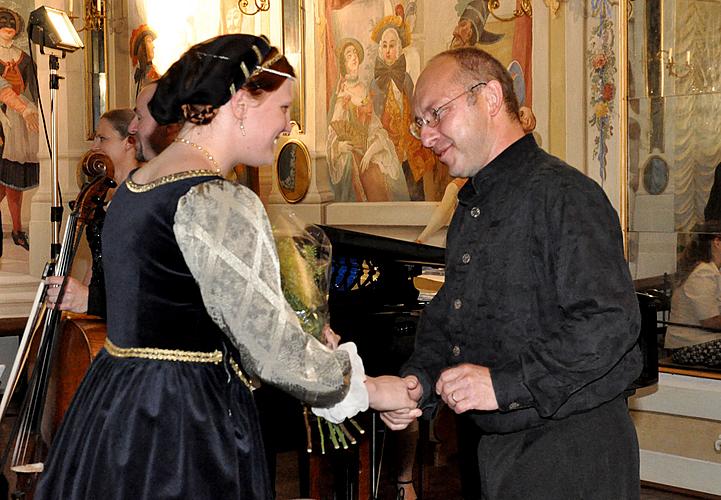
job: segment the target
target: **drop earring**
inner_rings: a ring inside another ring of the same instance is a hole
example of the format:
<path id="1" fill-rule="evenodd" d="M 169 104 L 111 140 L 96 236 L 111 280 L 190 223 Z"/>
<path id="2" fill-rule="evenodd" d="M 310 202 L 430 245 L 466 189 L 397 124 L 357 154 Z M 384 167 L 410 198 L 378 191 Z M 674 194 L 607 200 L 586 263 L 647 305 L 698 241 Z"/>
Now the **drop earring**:
<path id="1" fill-rule="evenodd" d="M 240 122 L 240 129 L 243 136 L 246 136 L 246 132 L 243 121 L 242 119 Z"/>

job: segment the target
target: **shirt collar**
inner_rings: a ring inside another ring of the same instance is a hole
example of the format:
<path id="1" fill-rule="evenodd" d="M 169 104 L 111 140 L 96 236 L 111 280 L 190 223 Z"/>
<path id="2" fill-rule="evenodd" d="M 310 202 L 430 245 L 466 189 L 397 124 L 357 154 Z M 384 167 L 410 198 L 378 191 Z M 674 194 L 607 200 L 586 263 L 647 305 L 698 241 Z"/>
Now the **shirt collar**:
<path id="1" fill-rule="evenodd" d="M 510 174 L 511 170 L 524 166 L 524 162 L 518 161 L 539 148 L 532 134 L 528 133 L 509 146 L 471 178 L 464 186 L 459 193 L 459 200 L 466 200 L 479 192 L 481 184 L 486 180 L 504 172 Z"/>

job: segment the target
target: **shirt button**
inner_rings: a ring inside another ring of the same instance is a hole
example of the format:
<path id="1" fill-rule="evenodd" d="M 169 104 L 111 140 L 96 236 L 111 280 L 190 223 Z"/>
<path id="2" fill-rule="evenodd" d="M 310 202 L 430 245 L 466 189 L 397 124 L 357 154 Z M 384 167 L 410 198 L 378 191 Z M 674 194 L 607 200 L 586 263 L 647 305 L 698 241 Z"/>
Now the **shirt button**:
<path id="1" fill-rule="evenodd" d="M 461 260 L 462 260 L 463 264 L 468 264 L 471 260 L 471 255 L 468 253 L 464 253 Z"/>
<path id="2" fill-rule="evenodd" d="M 462 305 L 462 300 L 460 299 L 455 299 L 453 303 L 453 305 L 454 309 L 458 310 L 461 309 Z"/>
<path id="3" fill-rule="evenodd" d="M 452 348 L 452 353 L 454 357 L 458 357 L 460 355 L 461 351 L 460 347 L 458 345 L 454 345 Z"/>
<path id="4" fill-rule="evenodd" d="M 515 410 L 519 408 L 520 408 L 520 404 L 516 402 L 513 402 L 508 405 L 509 410 Z"/>
<path id="5" fill-rule="evenodd" d="M 474 218 L 478 218 L 480 214 L 480 209 L 477 207 L 473 207 L 470 212 L 472 217 Z"/>

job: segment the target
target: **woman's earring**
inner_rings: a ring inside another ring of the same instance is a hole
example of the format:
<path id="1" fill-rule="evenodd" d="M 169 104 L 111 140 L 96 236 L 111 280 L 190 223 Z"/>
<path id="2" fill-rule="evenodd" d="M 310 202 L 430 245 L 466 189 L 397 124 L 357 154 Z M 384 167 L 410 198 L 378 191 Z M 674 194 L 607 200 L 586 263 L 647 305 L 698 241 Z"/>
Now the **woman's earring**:
<path id="1" fill-rule="evenodd" d="M 246 132 L 243 121 L 242 119 L 240 122 L 240 129 L 243 136 L 246 136 Z"/>

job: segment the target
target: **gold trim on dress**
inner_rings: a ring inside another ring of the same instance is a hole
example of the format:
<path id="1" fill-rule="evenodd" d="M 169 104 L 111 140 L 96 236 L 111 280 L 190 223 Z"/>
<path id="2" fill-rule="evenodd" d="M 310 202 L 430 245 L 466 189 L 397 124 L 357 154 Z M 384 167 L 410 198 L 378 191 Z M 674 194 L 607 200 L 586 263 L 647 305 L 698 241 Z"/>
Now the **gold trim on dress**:
<path id="1" fill-rule="evenodd" d="M 257 387 L 242 371 L 240 367 L 233 358 L 230 358 L 230 364 L 232 368 L 242 383 L 252 391 L 254 391 Z"/>
<path id="2" fill-rule="evenodd" d="M 107 337 L 104 346 L 106 350 L 111 356 L 121 358 L 137 358 L 164 361 L 182 362 L 191 363 L 205 363 L 220 364 L 223 360 L 223 353 L 218 350 L 207 352 L 176 350 L 147 347 L 135 347 L 125 348 L 117 346 Z M 230 358 L 230 365 L 235 373 L 243 384 L 252 392 L 256 389 L 251 380 L 245 375 L 240 367 L 233 358 Z"/>
<path id="3" fill-rule="evenodd" d="M 146 347 L 135 347 L 125 348 L 117 346 L 107 337 L 104 346 L 108 353 L 115 357 L 126 358 L 139 358 L 157 360 L 196 363 L 209 363 L 218 364 L 222 362 L 223 358 L 222 352 L 217 350 L 210 352 L 206 352 L 175 350 Z"/>
<path id="4" fill-rule="evenodd" d="M 132 175 L 127 178 L 126 183 L 129 190 L 135 193 L 144 193 L 162 185 L 190 178 L 208 176 L 219 177 L 219 174 L 210 170 L 202 169 L 197 170 L 191 170 L 167 175 L 145 184 L 139 184 L 132 180 Z"/>

